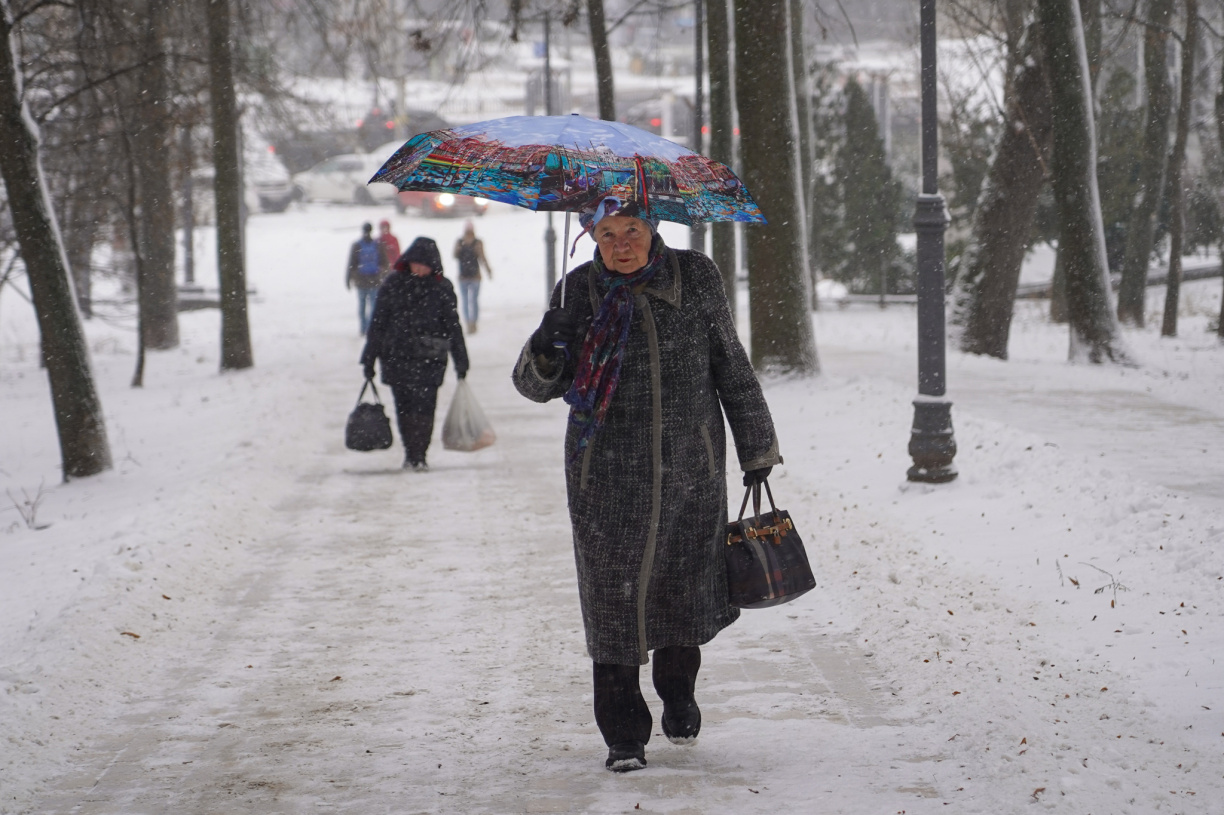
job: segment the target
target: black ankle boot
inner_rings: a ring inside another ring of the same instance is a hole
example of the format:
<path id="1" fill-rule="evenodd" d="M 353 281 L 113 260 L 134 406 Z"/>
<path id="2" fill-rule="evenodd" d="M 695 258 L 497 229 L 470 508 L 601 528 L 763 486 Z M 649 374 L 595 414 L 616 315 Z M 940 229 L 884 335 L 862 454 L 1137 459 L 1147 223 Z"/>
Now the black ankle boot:
<path id="1" fill-rule="evenodd" d="M 701 725 L 701 714 L 695 700 L 689 699 L 685 704 L 676 708 L 665 708 L 661 720 L 662 729 L 664 734 L 672 744 L 687 745 L 695 744 Z"/>
<path id="2" fill-rule="evenodd" d="M 608 757 L 605 763 L 607 769 L 614 772 L 627 772 L 644 768 L 647 764 L 644 753 L 644 743 L 639 741 L 629 741 L 612 745 L 609 749 Z"/>

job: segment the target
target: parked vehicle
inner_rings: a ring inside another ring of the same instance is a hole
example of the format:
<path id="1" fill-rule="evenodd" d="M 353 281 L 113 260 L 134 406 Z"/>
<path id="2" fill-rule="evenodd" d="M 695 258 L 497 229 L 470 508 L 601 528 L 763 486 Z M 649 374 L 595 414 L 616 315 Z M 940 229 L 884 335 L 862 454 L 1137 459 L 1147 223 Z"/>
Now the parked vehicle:
<path id="1" fill-rule="evenodd" d="M 345 154 L 330 158 L 293 177 L 293 182 L 304 200 L 368 205 L 395 201 L 397 192 L 392 184 L 379 183 L 367 185 L 367 181 L 381 165 L 382 161 L 372 154 Z"/>
<path id="2" fill-rule="evenodd" d="M 270 152 L 262 152 L 253 157 L 248 156 L 245 178 L 248 195 L 253 191 L 259 209 L 264 212 L 280 213 L 284 211 L 298 196 L 290 174 L 282 162 Z"/>
<path id="3" fill-rule="evenodd" d="M 400 191 L 395 202 L 398 213 L 403 213 L 412 210 L 423 216 L 430 217 L 460 217 L 483 216 L 491 203 L 486 199 L 448 193 Z"/>

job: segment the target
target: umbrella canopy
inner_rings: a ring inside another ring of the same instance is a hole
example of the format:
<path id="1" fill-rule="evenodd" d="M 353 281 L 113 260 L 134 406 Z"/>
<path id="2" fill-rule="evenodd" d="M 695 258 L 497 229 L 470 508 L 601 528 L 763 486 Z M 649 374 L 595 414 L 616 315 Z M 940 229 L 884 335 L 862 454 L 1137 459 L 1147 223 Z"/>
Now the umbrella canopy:
<path id="1" fill-rule="evenodd" d="M 449 192 L 493 200 L 541 211 L 577 212 L 610 193 L 638 203 L 650 217 L 686 224 L 715 221 L 766 222 L 741 180 L 727 167 L 670 141 L 630 125 L 574 115 L 561 116 L 514 116 L 418 134 L 406 142 L 369 181 L 391 183 L 403 191 Z"/>

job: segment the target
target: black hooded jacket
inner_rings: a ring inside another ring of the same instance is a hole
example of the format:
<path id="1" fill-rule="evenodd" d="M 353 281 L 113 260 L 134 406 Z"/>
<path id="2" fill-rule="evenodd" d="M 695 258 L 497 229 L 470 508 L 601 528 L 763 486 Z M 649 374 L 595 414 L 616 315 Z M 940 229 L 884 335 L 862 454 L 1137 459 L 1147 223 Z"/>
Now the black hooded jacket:
<path id="1" fill-rule="evenodd" d="M 427 238 L 417 238 L 395 263 L 394 271 L 380 288 L 360 362 L 368 368 L 381 359 L 381 381 L 392 387 L 439 387 L 443 381 L 448 353 L 453 358 L 457 375 L 466 375 L 469 362 L 457 312 L 457 302 L 453 286 L 442 274 L 441 256 L 434 241 Z M 424 263 L 434 271 L 425 277 L 413 276 L 408 265 L 412 262 Z"/>

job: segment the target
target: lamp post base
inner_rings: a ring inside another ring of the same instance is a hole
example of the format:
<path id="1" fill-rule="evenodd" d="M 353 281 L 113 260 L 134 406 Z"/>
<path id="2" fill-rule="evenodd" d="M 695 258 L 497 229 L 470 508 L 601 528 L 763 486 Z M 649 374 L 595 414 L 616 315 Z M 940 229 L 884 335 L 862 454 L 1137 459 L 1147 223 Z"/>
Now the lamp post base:
<path id="1" fill-rule="evenodd" d="M 958 473 L 952 462 L 957 451 L 951 420 L 951 402 L 942 397 L 920 395 L 913 402 L 915 410 L 908 451 L 915 464 L 907 470 L 907 479 L 914 482 L 931 483 L 946 483 L 955 479 Z"/>

